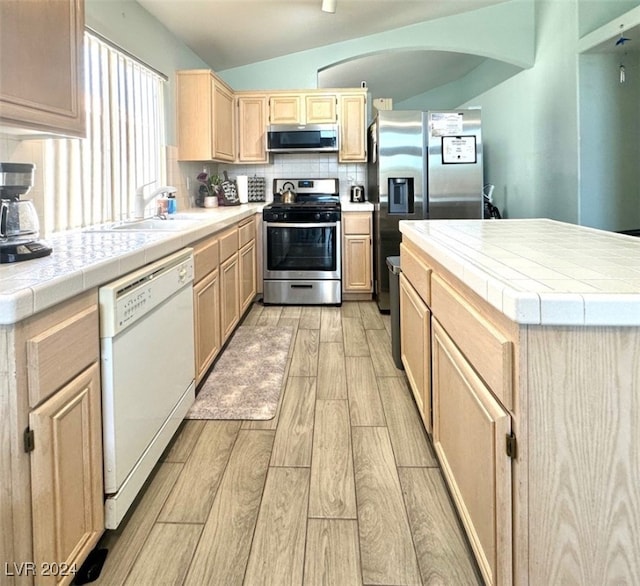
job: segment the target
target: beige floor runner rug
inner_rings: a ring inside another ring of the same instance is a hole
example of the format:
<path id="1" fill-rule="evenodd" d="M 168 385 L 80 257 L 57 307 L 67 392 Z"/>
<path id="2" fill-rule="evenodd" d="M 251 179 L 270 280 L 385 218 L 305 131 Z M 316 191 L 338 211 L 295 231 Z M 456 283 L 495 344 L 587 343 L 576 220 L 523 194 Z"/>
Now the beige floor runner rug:
<path id="1" fill-rule="evenodd" d="M 240 326 L 235 333 L 205 381 L 201 386 L 194 403 L 187 415 L 187 419 L 267 420 L 273 418 L 276 412 L 280 394 L 284 385 L 284 378 L 293 332 L 292 327 L 250 326 Z"/>

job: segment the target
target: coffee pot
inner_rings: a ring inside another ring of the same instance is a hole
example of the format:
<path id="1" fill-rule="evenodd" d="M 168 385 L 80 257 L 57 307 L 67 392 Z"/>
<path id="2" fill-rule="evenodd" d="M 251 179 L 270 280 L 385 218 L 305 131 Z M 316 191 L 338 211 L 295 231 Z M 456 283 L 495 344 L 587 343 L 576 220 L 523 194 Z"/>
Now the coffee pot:
<path id="1" fill-rule="evenodd" d="M 39 239 L 39 222 L 35 207 L 32 201 L 19 199 L 30 190 L 33 184 L 35 165 L 22 163 L 0 163 L 0 263 L 16 262 L 45 256 L 51 253 L 52 249 Z"/>

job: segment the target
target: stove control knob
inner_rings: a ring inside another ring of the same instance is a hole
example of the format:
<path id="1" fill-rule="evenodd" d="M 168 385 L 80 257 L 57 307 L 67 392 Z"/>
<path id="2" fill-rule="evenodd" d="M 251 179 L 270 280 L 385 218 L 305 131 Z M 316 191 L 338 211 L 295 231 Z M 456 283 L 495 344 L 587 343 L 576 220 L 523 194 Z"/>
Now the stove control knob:
<path id="1" fill-rule="evenodd" d="M 278 213 L 273 212 L 268 219 L 271 220 L 277 220 L 279 216 Z"/>
<path id="2" fill-rule="evenodd" d="M 319 220 L 321 216 L 319 213 L 315 213 L 314 215 L 314 219 Z"/>
<path id="3" fill-rule="evenodd" d="M 283 213 L 282 218 L 282 219 L 286 220 L 288 216 L 288 214 L 287 213 Z"/>

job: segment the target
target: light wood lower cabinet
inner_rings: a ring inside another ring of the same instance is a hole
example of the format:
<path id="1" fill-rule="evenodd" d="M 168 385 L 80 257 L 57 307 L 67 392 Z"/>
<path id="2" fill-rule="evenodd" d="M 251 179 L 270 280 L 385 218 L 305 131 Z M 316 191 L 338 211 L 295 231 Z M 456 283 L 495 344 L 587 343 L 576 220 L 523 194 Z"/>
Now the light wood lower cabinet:
<path id="1" fill-rule="evenodd" d="M 239 283 L 240 276 L 239 265 L 239 256 L 237 251 L 233 255 L 220 265 L 220 287 L 221 303 L 220 307 L 222 344 L 228 339 L 238 323 L 240 316 L 240 306 Z"/>
<path id="2" fill-rule="evenodd" d="M 495 398 L 438 322 L 434 318 L 432 356 L 433 378 L 433 407 L 434 411 L 433 442 L 447 482 L 484 578 L 487 584 L 510 584 L 512 579 L 512 513 L 511 460 L 505 451 L 505 438 L 511 434 L 511 417 Z"/>
<path id="3" fill-rule="evenodd" d="M 194 244 L 194 312 L 195 358 L 196 384 L 201 381 L 221 349 L 220 310 L 219 250 L 219 242 L 218 235 L 213 235 Z"/>
<path id="4" fill-rule="evenodd" d="M 252 302 L 256 295 L 257 288 L 256 279 L 256 244 L 254 239 L 239 251 L 240 298 L 240 312 L 242 315 Z"/>
<path id="5" fill-rule="evenodd" d="M 30 413 L 29 422 L 37 445 L 32 454 L 31 462 L 34 562 L 39 570 L 37 584 L 69 584 L 73 577 L 72 569 L 77 569 L 96 544 L 104 529 L 101 394 L 100 390 L 99 365 L 97 361 Z M 60 581 L 54 572 L 47 575 L 42 570 L 55 561 L 66 575 Z"/>
<path id="6" fill-rule="evenodd" d="M 93 290 L 11 326 L 0 326 L 0 415 L 0 563 L 5 571 L 16 568 L 13 564 L 34 563 L 39 575 L 15 577 L 15 584 L 69 584 L 74 574 L 49 579 L 41 574 L 42 564 L 67 564 L 66 569 L 79 568 L 104 531 L 101 392 L 99 369 L 99 327 L 97 291 Z M 14 584 L 14 579 L 6 574 L 0 574 L 0 584 Z"/>
<path id="7" fill-rule="evenodd" d="M 401 358 L 412 391 L 426 429 L 430 434 L 432 431 L 431 371 L 431 313 L 426 305 L 412 287 L 406 278 L 401 273 L 400 278 L 400 292 L 401 348 Z"/>
<path id="8" fill-rule="evenodd" d="M 203 378 L 211 364 L 218 354 L 221 348 L 220 313 L 220 285 L 219 272 L 216 268 L 194 286 L 194 320 L 196 364 L 196 384 Z"/>
<path id="9" fill-rule="evenodd" d="M 373 290 L 372 269 L 372 214 L 368 212 L 344 212 L 342 216 L 343 245 L 342 250 L 342 278 L 343 298 L 347 300 L 362 299 L 370 299 Z"/>

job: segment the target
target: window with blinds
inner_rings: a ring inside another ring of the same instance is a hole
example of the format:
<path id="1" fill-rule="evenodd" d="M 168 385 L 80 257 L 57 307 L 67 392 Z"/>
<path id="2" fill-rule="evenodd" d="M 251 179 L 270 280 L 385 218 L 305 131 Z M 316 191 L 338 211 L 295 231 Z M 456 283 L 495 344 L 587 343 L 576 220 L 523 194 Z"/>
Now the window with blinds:
<path id="1" fill-rule="evenodd" d="M 133 211 L 134 195 L 137 187 L 155 181 L 157 185 L 163 185 L 166 173 L 163 85 L 165 81 L 162 76 L 128 55 L 90 33 L 85 31 L 85 74 L 87 122 L 87 137 L 82 139 L 53 139 L 44 141 L 44 219 L 46 233 L 128 218 Z"/>

